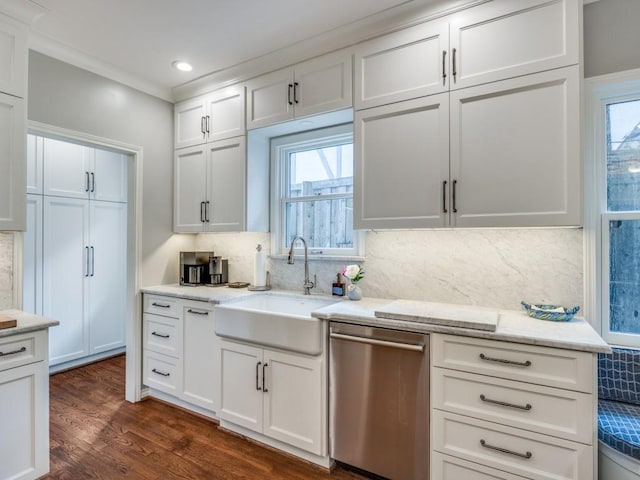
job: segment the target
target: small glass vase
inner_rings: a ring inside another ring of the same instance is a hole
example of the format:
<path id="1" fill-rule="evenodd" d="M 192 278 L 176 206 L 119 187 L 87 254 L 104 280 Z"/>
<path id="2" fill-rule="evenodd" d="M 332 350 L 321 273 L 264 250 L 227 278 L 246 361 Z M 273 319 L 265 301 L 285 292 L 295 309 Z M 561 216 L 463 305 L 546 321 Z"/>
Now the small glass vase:
<path id="1" fill-rule="evenodd" d="M 354 301 L 361 300 L 362 298 L 362 292 L 361 288 L 356 284 L 358 283 L 350 283 L 347 288 L 347 296 L 350 300 Z"/>

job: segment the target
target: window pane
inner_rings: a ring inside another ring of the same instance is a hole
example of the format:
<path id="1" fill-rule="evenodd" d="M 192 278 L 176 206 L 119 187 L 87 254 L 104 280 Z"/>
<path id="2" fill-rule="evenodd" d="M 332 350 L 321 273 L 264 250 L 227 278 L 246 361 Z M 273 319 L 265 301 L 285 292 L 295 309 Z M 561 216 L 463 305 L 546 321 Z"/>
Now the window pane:
<path id="1" fill-rule="evenodd" d="M 610 258 L 609 278 L 610 312 L 610 328 L 612 332 L 640 334 L 640 258 L 637 247 L 640 243 L 640 220 L 613 220 L 609 222 Z"/>
<path id="2" fill-rule="evenodd" d="M 606 108 L 607 140 L 607 207 L 609 211 L 640 211 L 640 100 L 608 104 Z"/>
<path id="3" fill-rule="evenodd" d="M 290 202 L 286 204 L 286 221 L 285 240 L 287 247 L 295 235 L 303 236 L 307 242 L 309 248 L 319 249 L 328 248 L 353 248 L 353 199 L 342 199 L 321 200 L 305 202 Z"/>
<path id="4" fill-rule="evenodd" d="M 289 178 L 286 196 L 294 197 L 332 193 L 346 193 L 352 191 L 353 179 L 353 144 L 343 144 L 329 147 L 299 151 L 290 154 L 288 161 Z"/>

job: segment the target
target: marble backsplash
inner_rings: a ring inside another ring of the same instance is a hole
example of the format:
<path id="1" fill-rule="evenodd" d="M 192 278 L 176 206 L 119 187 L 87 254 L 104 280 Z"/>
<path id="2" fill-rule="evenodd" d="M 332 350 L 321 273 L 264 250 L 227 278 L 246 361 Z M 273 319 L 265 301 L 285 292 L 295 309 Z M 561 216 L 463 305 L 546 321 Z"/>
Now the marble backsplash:
<path id="1" fill-rule="evenodd" d="M 485 306 L 497 308 L 520 309 L 520 300 L 539 303 L 546 302 L 568 305 L 583 305 L 583 251 L 582 228 L 550 228 L 546 229 L 471 229 L 372 231 L 366 232 L 366 261 L 360 262 L 367 273 L 360 284 L 365 296 L 395 299 L 400 298 Z M 214 250 L 217 254 L 229 259 L 230 281 L 252 281 L 253 255 L 256 244 L 261 243 L 269 252 L 270 234 L 250 233 L 199 234 L 194 241 L 197 250 Z M 276 288 L 302 291 L 303 261 L 296 259 L 295 265 L 288 265 L 285 259 L 269 258 L 268 263 L 272 285 Z M 310 274 L 317 274 L 318 286 L 315 291 L 329 293 L 337 272 L 349 261 L 310 261 Z"/>
<path id="2" fill-rule="evenodd" d="M 14 234 L 10 233 L 4 233 L 0 232 L 0 310 L 12 308 L 14 307 L 13 302 L 13 248 Z"/>

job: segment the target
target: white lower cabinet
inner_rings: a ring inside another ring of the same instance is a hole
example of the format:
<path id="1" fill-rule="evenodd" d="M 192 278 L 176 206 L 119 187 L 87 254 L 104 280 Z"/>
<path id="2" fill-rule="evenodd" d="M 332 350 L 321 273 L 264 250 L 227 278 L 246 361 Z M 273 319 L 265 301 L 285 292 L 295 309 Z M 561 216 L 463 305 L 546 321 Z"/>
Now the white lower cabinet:
<path id="1" fill-rule="evenodd" d="M 215 355 L 213 347 L 216 338 L 214 328 L 213 304 L 203 301 L 196 301 L 144 294 L 143 328 L 143 383 L 154 390 L 168 394 L 189 405 L 201 408 L 212 414 L 215 410 L 214 400 L 216 389 Z"/>
<path id="2" fill-rule="evenodd" d="M 30 480 L 41 477 L 49 471 L 49 381 L 46 357 L 47 330 L 0 338 L 0 351 L 7 360 L 0 363 L 0 460 L 0 478 L 15 480 Z"/>
<path id="3" fill-rule="evenodd" d="M 597 452 L 597 408 L 595 360 L 591 353 L 440 334 L 432 334 L 431 436 L 432 440 L 432 479 L 517 480 L 521 478 L 540 480 L 593 480 L 596 473 L 594 466 Z"/>
<path id="4" fill-rule="evenodd" d="M 324 455 L 323 432 L 324 424 L 323 405 L 322 356 L 316 357 L 292 354 L 260 347 L 219 339 L 216 347 L 220 381 L 218 415 L 221 420 L 225 420 L 317 455 Z"/>

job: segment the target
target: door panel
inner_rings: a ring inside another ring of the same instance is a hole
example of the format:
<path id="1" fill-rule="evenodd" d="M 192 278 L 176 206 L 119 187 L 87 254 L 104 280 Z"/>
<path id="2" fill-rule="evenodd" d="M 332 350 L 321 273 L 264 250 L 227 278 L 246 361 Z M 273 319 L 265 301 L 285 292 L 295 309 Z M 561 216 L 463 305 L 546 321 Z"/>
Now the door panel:
<path id="1" fill-rule="evenodd" d="M 244 230 L 245 194 L 246 137 L 243 136 L 208 144 L 208 187 L 207 198 L 209 202 L 207 206 L 207 220 L 205 228 L 209 231 L 240 231 Z"/>
<path id="2" fill-rule="evenodd" d="M 174 174 L 175 178 L 174 223 L 174 231 L 186 233 L 193 232 L 202 232 L 204 228 L 204 202 L 206 198 L 206 149 L 202 147 L 192 147 L 176 151 Z"/>

